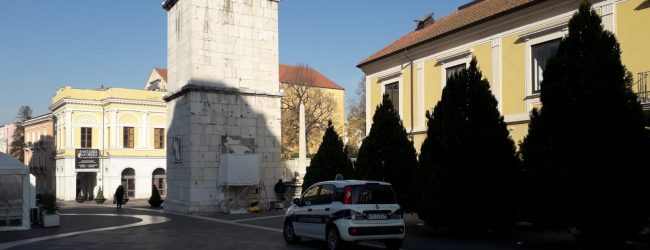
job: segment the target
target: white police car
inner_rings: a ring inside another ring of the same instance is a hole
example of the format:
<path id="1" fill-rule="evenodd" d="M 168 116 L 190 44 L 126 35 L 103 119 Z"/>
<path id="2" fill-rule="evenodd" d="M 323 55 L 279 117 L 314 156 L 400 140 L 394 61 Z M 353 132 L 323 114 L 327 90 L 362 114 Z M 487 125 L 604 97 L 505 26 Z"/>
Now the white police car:
<path id="1" fill-rule="evenodd" d="M 342 249 L 350 242 L 369 241 L 383 241 L 388 249 L 397 249 L 401 248 L 405 234 L 405 229 L 401 211 L 391 184 L 385 182 L 352 180 L 336 180 L 316 183 L 306 190 L 300 199 L 296 198 L 293 205 L 288 208 L 284 223 L 283 237 L 289 243 L 296 243 L 303 237 L 319 239 L 327 242 L 328 248 L 333 250 Z"/>

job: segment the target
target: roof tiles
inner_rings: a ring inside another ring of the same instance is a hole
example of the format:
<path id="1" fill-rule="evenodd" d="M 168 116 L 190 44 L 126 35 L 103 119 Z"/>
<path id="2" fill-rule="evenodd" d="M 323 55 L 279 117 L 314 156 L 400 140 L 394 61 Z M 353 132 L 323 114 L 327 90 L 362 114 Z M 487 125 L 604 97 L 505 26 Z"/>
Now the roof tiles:
<path id="1" fill-rule="evenodd" d="M 464 5 L 458 10 L 448 15 L 437 20 L 433 23 L 405 35 L 383 48 L 377 51 L 361 62 L 356 66 L 359 67 L 388 56 L 398 53 L 407 48 L 418 45 L 424 42 L 436 39 L 458 30 L 486 21 L 531 5 L 546 1 L 544 0 L 476 0 L 468 4 Z"/>
<path id="2" fill-rule="evenodd" d="M 319 72 L 311 68 L 309 68 L 311 76 L 314 82 L 312 86 L 316 87 L 332 89 L 344 90 L 344 88 L 334 82 L 323 75 Z M 299 66 L 288 65 L 284 64 L 279 64 L 279 79 L 281 83 L 290 84 L 291 75 L 295 73 L 299 70 Z"/>

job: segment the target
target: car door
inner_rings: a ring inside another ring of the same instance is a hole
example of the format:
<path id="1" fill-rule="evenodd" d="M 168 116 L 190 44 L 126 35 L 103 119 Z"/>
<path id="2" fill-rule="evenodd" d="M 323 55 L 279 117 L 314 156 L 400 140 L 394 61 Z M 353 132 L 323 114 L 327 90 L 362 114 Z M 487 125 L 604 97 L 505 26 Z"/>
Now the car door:
<path id="1" fill-rule="evenodd" d="M 315 236 L 320 238 L 325 239 L 326 233 L 326 226 L 328 221 L 330 217 L 333 212 L 331 206 L 334 199 L 335 187 L 334 185 L 326 184 L 321 186 L 318 194 L 317 205 L 312 206 L 312 214 L 317 218 L 314 218 L 314 223 L 311 230 Z"/>
<path id="2" fill-rule="evenodd" d="M 294 217 L 293 221 L 294 229 L 295 234 L 301 236 L 312 236 L 313 232 L 310 232 L 313 230 L 312 225 L 312 220 L 311 216 L 313 209 L 312 207 L 314 202 L 318 197 L 318 192 L 321 186 L 313 186 L 304 192 L 300 200 L 300 204 L 294 211 Z"/>

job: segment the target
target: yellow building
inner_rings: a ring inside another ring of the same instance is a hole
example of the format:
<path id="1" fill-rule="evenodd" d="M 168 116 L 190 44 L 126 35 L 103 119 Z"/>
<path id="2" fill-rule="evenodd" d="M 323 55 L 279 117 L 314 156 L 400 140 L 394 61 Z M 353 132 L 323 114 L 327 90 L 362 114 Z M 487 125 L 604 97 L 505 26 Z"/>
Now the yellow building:
<path id="1" fill-rule="evenodd" d="M 54 159 L 55 153 L 53 121 L 53 115 L 49 113 L 25 121 L 22 125 L 24 129 L 24 164 L 30 168 L 30 173 L 36 177 L 36 189 L 38 193 L 53 193 L 55 189 L 55 163 Z"/>
<path id="2" fill-rule="evenodd" d="M 284 90 L 283 103 L 288 99 L 296 100 L 296 92 L 288 90 L 290 86 L 296 84 L 300 86 L 308 85 L 309 88 L 313 88 L 320 92 L 327 99 L 332 98 L 333 109 L 329 116 L 324 118 L 325 124 L 327 120 L 331 120 L 337 132 L 343 137 L 345 129 L 344 124 L 344 108 L 345 92 L 344 88 L 326 77 L 316 70 L 308 67 L 280 64 L 279 69 L 280 87 Z M 307 135 L 308 150 L 307 154 L 315 154 L 322 141 L 323 131 L 318 132 L 315 128 L 312 133 Z M 298 153 L 297 145 L 298 137 L 298 130 L 295 128 L 295 137 L 291 147 L 291 152 Z M 283 115 L 282 119 L 283 126 L 289 122 L 284 119 L 290 119 L 285 116 L 285 111 L 283 110 Z M 283 133 L 282 144 L 289 143 L 287 136 Z M 317 105 L 311 104 L 315 107 L 306 107 L 306 112 L 309 112 L 309 109 L 316 108 Z M 298 121 L 296 120 L 289 123 L 295 122 L 295 127 L 299 126 Z M 296 81 L 295 78 L 304 78 Z M 325 103 L 320 105 L 327 106 Z M 321 114 L 315 114 L 316 117 Z M 285 109 L 285 104 L 282 109 Z M 306 114 L 308 117 L 310 114 Z"/>
<path id="3" fill-rule="evenodd" d="M 120 185 L 124 186 L 128 198 L 150 198 L 152 184 L 156 184 L 164 196 L 166 185 L 165 173 L 166 169 L 166 104 L 162 98 L 165 92 L 117 88 L 100 89 L 94 90 L 65 87 L 58 90 L 54 96 L 50 108 L 54 117 L 56 156 L 56 187 L 57 199 L 72 200 L 80 195 L 92 200 L 101 186 L 106 198 L 111 199 L 116 188 Z"/>
<path id="4" fill-rule="evenodd" d="M 150 74 L 150 75 L 145 85 L 145 90 L 166 92 L 168 87 L 167 80 L 167 69 L 163 68 L 154 68 Z"/>
<path id="5" fill-rule="evenodd" d="M 539 86 L 546 61 L 555 52 L 560 39 L 568 33 L 567 23 L 579 6 L 580 0 L 551 0 L 545 1 L 523 0 L 475 0 L 458 8 L 454 13 L 436 20 L 430 16 L 422 17 L 414 30 L 372 54 L 358 65 L 366 74 L 367 112 L 366 120 L 370 121 L 383 93 L 387 93 L 394 102 L 406 128 L 413 136 L 415 146 L 418 151 L 426 135 L 426 124 L 425 111 L 433 108 L 440 99 L 447 77 L 454 72 L 467 66 L 472 57 L 477 58 L 479 68 L 490 83 L 492 92 L 499 102 L 499 109 L 504 116 L 514 141 L 518 143 L 527 133 L 530 110 L 540 105 Z M 635 90 L 639 93 L 644 109 L 648 109 L 647 76 L 650 69 L 650 49 L 648 42 L 650 27 L 646 24 L 650 19 L 650 3 L 645 0 L 602 0 L 593 2 L 593 8 L 601 15 L 604 28 L 615 34 L 621 46 L 623 64 L 634 74 Z M 371 124 L 367 122 L 368 130 Z"/>

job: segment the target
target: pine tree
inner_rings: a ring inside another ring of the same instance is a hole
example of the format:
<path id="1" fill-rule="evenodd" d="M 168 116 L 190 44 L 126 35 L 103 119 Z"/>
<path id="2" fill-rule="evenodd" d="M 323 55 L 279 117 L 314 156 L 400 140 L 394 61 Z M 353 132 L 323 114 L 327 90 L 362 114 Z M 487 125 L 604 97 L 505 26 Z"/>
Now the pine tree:
<path id="1" fill-rule="evenodd" d="M 423 190 L 423 201 L 418 214 L 427 224 L 447 227 L 459 230 L 479 230 L 501 228 L 513 225 L 516 213 L 517 185 L 521 171 L 519 160 L 515 151 L 515 145 L 510 136 L 503 118 L 498 109 L 498 102 L 491 92 L 489 84 L 477 67 L 477 62 L 474 57 L 468 68 L 454 75 L 448 80 L 441 97 L 428 121 L 427 137 L 424 142 L 421 149 L 420 161 Z"/>
<path id="2" fill-rule="evenodd" d="M 302 186 L 304 191 L 312 185 L 320 181 L 333 180 L 337 174 L 342 174 L 344 177 L 349 178 L 352 172 L 352 163 L 348 157 L 348 153 L 344 146 L 343 141 L 335 130 L 331 121 L 328 121 L 328 126 L 323 137 L 322 143 L 321 143 L 317 152 L 313 157 L 305 175 Z"/>
<path id="3" fill-rule="evenodd" d="M 385 181 L 391 183 L 397 195 L 398 201 L 405 212 L 414 212 L 418 197 L 417 184 L 417 175 L 418 165 L 415 148 L 409 138 L 400 118 L 387 94 L 383 96 L 382 102 L 377 108 L 374 114 L 371 128 L 369 134 L 363 141 L 359 151 L 357 160 L 355 163 L 355 172 L 356 178 L 368 180 L 372 180 Z"/>
<path id="4" fill-rule="evenodd" d="M 22 162 L 24 161 L 24 128 L 23 123 L 27 120 L 32 119 L 32 109 L 28 106 L 22 105 L 16 115 L 17 120 L 16 123 L 16 128 L 12 136 L 11 147 L 9 154 L 14 157 L 18 160 Z"/>
<path id="5" fill-rule="evenodd" d="M 648 191 L 646 180 L 649 172 L 647 164 L 638 164 L 638 158 L 648 152 L 648 135 L 644 128 L 644 118 L 640 104 L 630 87 L 632 82 L 630 74 L 621 63 L 619 44 L 613 34 L 603 29 L 600 18 L 588 1 L 583 1 L 578 11 L 569 22 L 569 34 L 560 43 L 556 56 L 548 62 L 541 85 L 541 100 L 543 105 L 540 111 L 533 112 L 528 135 L 521 145 L 521 149 L 528 178 L 527 213 L 535 225 L 546 228 L 562 228 L 575 227 L 584 239 L 612 240 L 620 236 L 636 232 L 643 226 L 650 210 L 647 203 Z"/>

